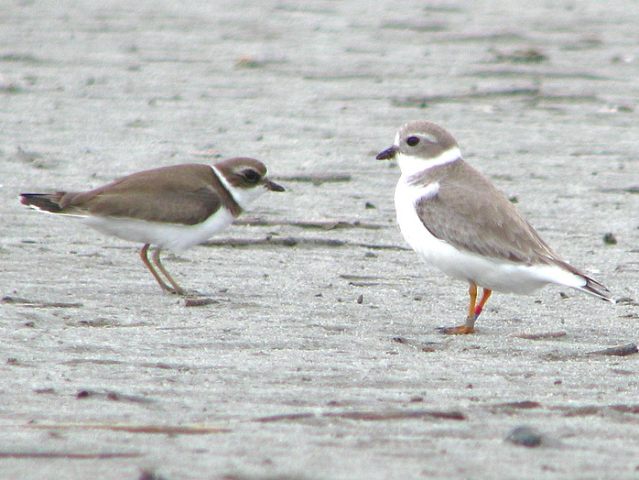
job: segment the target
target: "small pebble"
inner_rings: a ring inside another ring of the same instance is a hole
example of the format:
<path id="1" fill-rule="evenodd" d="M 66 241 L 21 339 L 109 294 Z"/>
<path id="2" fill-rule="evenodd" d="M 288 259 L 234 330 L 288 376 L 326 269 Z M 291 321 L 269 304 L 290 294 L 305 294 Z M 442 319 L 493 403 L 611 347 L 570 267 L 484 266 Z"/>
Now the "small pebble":
<path id="1" fill-rule="evenodd" d="M 508 435 L 505 440 L 516 445 L 528 447 L 537 447 L 542 444 L 543 438 L 541 434 L 536 430 L 527 426 L 521 426 L 513 429 Z"/>
<path id="2" fill-rule="evenodd" d="M 139 478 L 138 476 L 138 480 L 166 480 L 166 477 L 162 476 L 156 472 L 149 470 L 141 470 Z"/>
<path id="3" fill-rule="evenodd" d="M 78 399 L 82 399 L 87 398 L 92 394 L 89 391 L 85 390 L 81 390 L 76 394 L 76 398 Z"/>
<path id="4" fill-rule="evenodd" d="M 617 240 L 614 234 L 610 232 L 608 232 L 603 236 L 603 240 L 606 245 L 615 245 L 617 244 Z"/>

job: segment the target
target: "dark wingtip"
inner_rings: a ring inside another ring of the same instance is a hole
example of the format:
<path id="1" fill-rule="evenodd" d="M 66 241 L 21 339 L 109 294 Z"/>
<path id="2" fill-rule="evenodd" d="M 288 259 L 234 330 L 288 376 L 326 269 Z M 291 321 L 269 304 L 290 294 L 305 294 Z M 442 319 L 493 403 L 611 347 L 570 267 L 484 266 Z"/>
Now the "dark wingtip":
<path id="1" fill-rule="evenodd" d="M 397 147 L 393 145 L 379 153 L 376 157 L 377 160 L 386 160 L 391 159 L 395 157 L 398 151 L 398 147 Z"/>
<path id="2" fill-rule="evenodd" d="M 36 202 L 43 197 L 44 194 L 32 193 L 20 193 L 19 196 L 20 203 L 24 205 L 29 206 L 33 205 L 33 202 Z"/>
<path id="3" fill-rule="evenodd" d="M 24 193 L 19 194 L 21 204 L 41 210 L 53 213 L 58 213 L 62 212 L 62 208 L 53 197 L 57 194 Z"/>
<path id="4" fill-rule="evenodd" d="M 576 288 L 581 291 L 605 301 L 615 304 L 618 303 L 608 288 L 598 281 L 590 277 L 583 272 L 564 261 L 560 259 L 555 259 L 555 263 L 564 269 L 585 280 L 585 285 Z"/>
<path id="5" fill-rule="evenodd" d="M 586 276 L 586 284 L 583 288 L 584 291 L 601 299 L 602 300 L 607 301 L 613 304 L 617 303 L 611 292 L 604 285 L 597 281 L 591 278 Z"/>

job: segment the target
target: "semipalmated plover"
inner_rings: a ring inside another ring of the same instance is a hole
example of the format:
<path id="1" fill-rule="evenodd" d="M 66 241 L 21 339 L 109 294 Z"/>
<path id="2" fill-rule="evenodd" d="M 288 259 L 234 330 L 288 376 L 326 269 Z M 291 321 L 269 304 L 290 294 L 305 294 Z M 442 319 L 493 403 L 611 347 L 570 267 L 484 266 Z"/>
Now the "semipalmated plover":
<path id="1" fill-rule="evenodd" d="M 519 213 L 512 203 L 484 176 L 464 161 L 456 141 L 446 130 L 430 122 L 416 121 L 405 124 L 398 132 L 393 145 L 376 156 L 378 160 L 397 159 L 402 173 L 395 190 L 395 204 L 398 224 L 406 241 L 423 259 L 452 277 L 469 282 L 470 303 L 465 324 L 456 327 L 440 329 L 443 333 L 462 334 L 473 333 L 475 323 L 493 290 L 523 294 L 531 293 L 549 283 L 568 286 L 614 303 L 609 290 L 603 285 L 562 260 L 541 238 L 533 228 Z M 477 304 L 477 287 L 483 287 L 481 298 Z"/>
<path id="2" fill-rule="evenodd" d="M 266 177 L 267 169 L 262 162 L 249 158 L 230 158 L 212 165 L 200 164 L 183 164 L 137 172 L 95 189 L 81 192 L 23 193 L 20 198 L 22 204 L 50 213 L 79 217 L 88 225 L 103 233 L 127 240 L 144 244 L 140 251 L 140 258 L 164 291 L 182 295 L 186 293 L 165 269 L 160 260 L 160 251 L 165 248 L 178 252 L 205 241 L 215 233 L 228 226 L 251 202 L 267 190 L 279 192 L 285 189 Z M 148 250 L 151 245 L 156 246 L 151 259 L 169 283 L 168 285 L 149 261 Z"/>

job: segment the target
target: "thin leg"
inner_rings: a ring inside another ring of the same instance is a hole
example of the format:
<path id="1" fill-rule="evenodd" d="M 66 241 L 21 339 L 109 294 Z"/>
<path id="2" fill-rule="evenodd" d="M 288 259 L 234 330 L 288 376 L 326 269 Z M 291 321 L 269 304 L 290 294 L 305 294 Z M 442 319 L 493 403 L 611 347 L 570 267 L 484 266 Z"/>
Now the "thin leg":
<path id="1" fill-rule="evenodd" d="M 475 313 L 475 309 L 477 297 L 477 285 L 472 281 L 469 285 L 469 291 L 468 291 L 470 299 L 469 303 L 469 307 L 468 311 L 467 320 L 472 318 L 474 323 Z"/>
<path id="2" fill-rule="evenodd" d="M 175 293 L 179 295 L 185 295 L 185 290 L 181 288 L 168 272 L 161 263 L 159 255 L 160 255 L 161 250 L 159 247 L 154 250 L 152 258 L 154 262 L 157 267 L 167 279 L 173 288 L 171 290 Z"/>
<path id="3" fill-rule="evenodd" d="M 140 251 L 140 256 L 144 264 L 154 277 L 162 289 L 169 292 L 173 293 L 175 291 L 170 286 L 166 284 L 157 272 L 153 267 L 149 261 L 148 256 L 148 250 L 151 244 L 145 244 Z"/>
<path id="4" fill-rule="evenodd" d="M 477 319 L 482 312 L 485 305 L 492 293 L 492 290 L 485 288 L 483 288 L 482 298 L 475 308 L 474 313 L 474 319 L 477 320 Z"/>
<path id="5" fill-rule="evenodd" d="M 478 315 L 476 312 L 477 286 L 474 282 L 470 282 L 469 287 L 469 303 L 468 314 L 464 325 L 453 327 L 444 327 L 437 329 L 443 334 L 469 334 L 474 333 L 474 325 Z M 486 297 L 486 290 L 484 290 L 484 296 L 481 300 L 485 303 L 490 293 Z M 482 303 L 479 304 L 483 307 Z"/>

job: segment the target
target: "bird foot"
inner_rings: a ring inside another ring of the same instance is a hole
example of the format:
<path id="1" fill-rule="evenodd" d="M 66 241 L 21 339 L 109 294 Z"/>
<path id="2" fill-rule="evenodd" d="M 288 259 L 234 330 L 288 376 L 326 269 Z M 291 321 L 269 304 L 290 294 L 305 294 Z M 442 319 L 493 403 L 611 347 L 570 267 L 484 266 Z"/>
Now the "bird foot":
<path id="1" fill-rule="evenodd" d="M 441 327 L 437 328 L 437 331 L 442 334 L 449 335 L 463 335 L 476 333 L 474 327 L 463 325 L 454 327 Z"/>
<path id="2" fill-rule="evenodd" d="M 196 292 L 188 292 L 185 290 L 181 288 L 177 288 L 177 289 L 164 284 L 160 284 L 161 287 L 164 292 L 171 295 L 186 296 L 194 296 L 199 294 Z"/>

